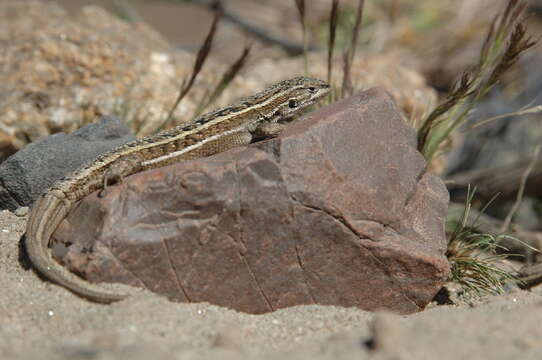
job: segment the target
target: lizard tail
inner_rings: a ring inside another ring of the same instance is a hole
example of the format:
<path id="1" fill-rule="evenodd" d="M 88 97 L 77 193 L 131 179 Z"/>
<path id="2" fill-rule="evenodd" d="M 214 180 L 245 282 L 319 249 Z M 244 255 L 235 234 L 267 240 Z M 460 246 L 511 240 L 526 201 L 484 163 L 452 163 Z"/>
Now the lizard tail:
<path id="1" fill-rule="evenodd" d="M 66 198 L 62 192 L 53 190 L 45 195 L 38 198 L 32 208 L 27 226 L 25 244 L 28 255 L 33 265 L 39 273 L 46 277 L 50 280 L 68 289 L 77 295 L 81 296 L 100 303 L 108 303 L 124 299 L 129 295 L 110 291 L 98 285 L 86 281 L 71 272 L 54 260 L 48 247 L 49 239 L 57 227 L 67 215 L 73 206 Z"/>

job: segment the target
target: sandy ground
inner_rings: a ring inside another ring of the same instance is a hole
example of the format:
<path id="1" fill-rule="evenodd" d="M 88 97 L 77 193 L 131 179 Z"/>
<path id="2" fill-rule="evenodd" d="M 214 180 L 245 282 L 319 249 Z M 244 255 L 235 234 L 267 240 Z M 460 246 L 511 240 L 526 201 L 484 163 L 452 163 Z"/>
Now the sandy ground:
<path id="1" fill-rule="evenodd" d="M 301 306 L 280 310 L 270 314 L 254 316 L 207 304 L 175 304 L 153 294 L 143 293 L 123 302 L 107 305 L 94 304 L 71 294 L 62 288 L 42 280 L 30 269 L 25 269 L 25 263 L 20 254 L 20 240 L 25 228 L 26 218 L 2 211 L 0 218 L 0 359 L 202 359 L 213 358 L 236 359 L 433 359 L 542 359 L 542 290 L 538 289 L 531 292 L 516 290 L 505 296 L 487 298 L 471 306 L 435 306 L 421 313 L 408 316 L 368 313 L 358 309 L 321 306 Z M 371 349 L 369 340 L 376 340 L 377 348 Z"/>

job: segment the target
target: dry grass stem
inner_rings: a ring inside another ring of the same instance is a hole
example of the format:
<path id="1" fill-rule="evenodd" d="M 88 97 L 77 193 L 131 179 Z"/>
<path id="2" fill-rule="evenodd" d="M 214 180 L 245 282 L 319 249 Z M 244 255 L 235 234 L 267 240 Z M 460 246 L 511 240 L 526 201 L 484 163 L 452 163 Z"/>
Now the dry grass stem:
<path id="1" fill-rule="evenodd" d="M 351 77 L 351 68 L 356 51 L 362 21 L 364 4 L 366 2 L 363 0 L 359 0 L 357 8 L 355 22 L 352 30 L 352 34 L 351 41 L 349 46 L 346 50 L 343 55 L 343 79 L 342 88 L 341 92 L 343 97 L 347 96 L 352 95 L 353 91 L 353 85 Z"/>
<path id="2" fill-rule="evenodd" d="M 426 119 L 418 132 L 418 148 L 421 152 L 428 142 L 428 138 L 432 130 L 440 123 L 445 121 L 447 119 L 443 115 L 447 113 L 464 99 L 473 93 L 473 87 L 474 79 L 472 73 L 469 71 L 465 71 L 460 78 L 454 85 L 444 101 L 431 112 Z"/>
<path id="3" fill-rule="evenodd" d="M 245 64 L 247 60 L 251 50 L 251 45 L 244 46 L 244 48 L 239 57 L 224 73 L 221 78 L 219 82 L 210 94 L 205 96 L 200 104 L 199 103 L 198 110 L 195 112 L 194 117 L 199 116 L 209 105 L 213 103 L 221 96 L 223 92 L 229 85 Z"/>
<path id="4" fill-rule="evenodd" d="M 330 14 L 329 27 L 329 37 L 327 59 L 327 80 L 328 84 L 331 84 L 332 78 L 332 63 L 335 44 L 337 26 L 338 20 L 339 0 L 333 0 Z"/>
<path id="5" fill-rule="evenodd" d="M 529 176 L 538 160 L 541 148 L 539 144 L 535 149 L 532 160 L 531 161 L 523 174 L 521 178 L 520 185 L 517 194 L 516 199 L 512 207 L 506 217 L 503 223 L 501 228 L 501 232 L 504 232 L 508 230 L 513 217 L 519 208 L 522 201 L 526 183 Z"/>
<path id="6" fill-rule="evenodd" d="M 517 111 L 499 115 L 491 117 L 473 124 L 470 128 L 471 129 L 477 128 L 487 124 L 493 121 L 501 119 L 510 117 L 514 117 L 532 114 L 536 114 L 542 112 L 542 105 L 539 105 L 535 106 L 521 109 Z"/>
<path id="7" fill-rule="evenodd" d="M 502 269 L 502 262 L 514 254 L 497 254 L 497 251 L 508 251 L 505 247 L 499 244 L 503 238 L 514 238 L 508 235 L 485 233 L 477 230 L 478 215 L 469 225 L 470 213 L 475 190 L 471 192 L 470 187 L 461 219 L 450 236 L 447 251 L 447 255 L 451 265 L 451 280 L 462 286 L 464 295 L 471 295 L 482 296 L 488 294 L 502 294 L 506 283 L 511 281 L 518 282 L 517 276 L 512 272 Z M 482 214 L 492 201 L 492 198 L 479 213 Z"/>
<path id="8" fill-rule="evenodd" d="M 226 6 L 227 2 L 218 0 L 168 0 L 174 2 L 183 2 L 196 4 L 212 11 L 220 11 L 222 14 L 222 19 L 240 28 L 244 31 L 251 34 L 256 37 L 264 43 L 280 47 L 291 56 L 297 56 L 303 54 L 304 50 L 302 45 L 297 42 L 291 41 L 287 38 L 283 36 L 277 36 L 270 32 L 269 32 L 267 28 L 256 25 L 253 21 L 244 19 L 243 17 L 233 12 Z M 313 50 L 316 48 L 309 46 L 308 50 Z"/>
<path id="9" fill-rule="evenodd" d="M 303 53 L 304 59 L 304 71 L 305 75 L 308 75 L 308 45 L 307 28 L 306 15 L 305 11 L 306 9 L 304 0 L 295 0 L 296 6 L 298 10 L 301 25 L 302 29 Z"/>
<path id="10" fill-rule="evenodd" d="M 216 11 L 209 31 L 203 43 L 198 52 L 195 60 L 190 78 L 188 80 L 184 79 L 180 87 L 179 94 L 165 121 L 157 129 L 161 130 L 169 125 L 174 112 L 177 108 L 181 101 L 191 89 L 209 54 L 211 49 L 213 40 L 216 32 L 217 26 L 222 14 L 221 11 Z"/>
<path id="11" fill-rule="evenodd" d="M 295 0 L 296 6 L 298 10 L 300 18 L 300 22 L 303 23 L 304 23 L 305 19 L 305 1 L 303 0 Z"/>
<path id="12" fill-rule="evenodd" d="M 448 138 L 450 134 L 466 121 L 477 104 L 499 80 L 502 75 L 513 65 L 517 62 L 522 53 L 536 44 L 527 34 L 523 23 L 526 2 L 522 0 L 509 0 L 506 9 L 494 19 L 489 29 L 482 47 L 478 63 L 476 67 L 465 72 L 455 88 L 451 91 L 442 104 L 437 107 L 425 120 L 418 135 L 418 148 L 424 155 L 427 161 L 431 160 L 439 148 L 440 144 Z"/>

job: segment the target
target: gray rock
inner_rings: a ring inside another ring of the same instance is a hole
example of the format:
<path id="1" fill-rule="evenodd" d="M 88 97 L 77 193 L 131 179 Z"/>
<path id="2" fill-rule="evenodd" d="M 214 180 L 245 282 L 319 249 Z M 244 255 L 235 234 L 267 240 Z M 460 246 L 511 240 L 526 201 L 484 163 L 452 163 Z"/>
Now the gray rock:
<path id="1" fill-rule="evenodd" d="M 28 206 L 55 181 L 61 178 L 99 155 L 120 145 L 135 139 L 124 122 L 115 117 L 103 116 L 99 122 L 88 125 L 70 134 L 58 133 L 45 138 L 37 142 L 28 145 L 10 157 L 0 165 L 0 209 L 14 210 L 20 206 Z"/>
<path id="2" fill-rule="evenodd" d="M 17 208 L 14 212 L 14 216 L 15 215 L 19 217 L 23 217 L 27 215 L 29 211 L 29 207 L 27 206 Z"/>

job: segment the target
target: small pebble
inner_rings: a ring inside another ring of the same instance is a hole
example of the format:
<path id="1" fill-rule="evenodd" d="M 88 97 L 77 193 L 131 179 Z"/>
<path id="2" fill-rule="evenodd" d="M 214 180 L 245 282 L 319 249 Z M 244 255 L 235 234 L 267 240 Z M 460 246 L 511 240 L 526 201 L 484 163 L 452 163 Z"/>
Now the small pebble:
<path id="1" fill-rule="evenodd" d="M 23 217 L 27 215 L 29 211 L 29 207 L 25 206 L 24 207 L 20 207 L 18 208 L 14 211 L 14 215 L 18 216 L 19 217 Z"/>

